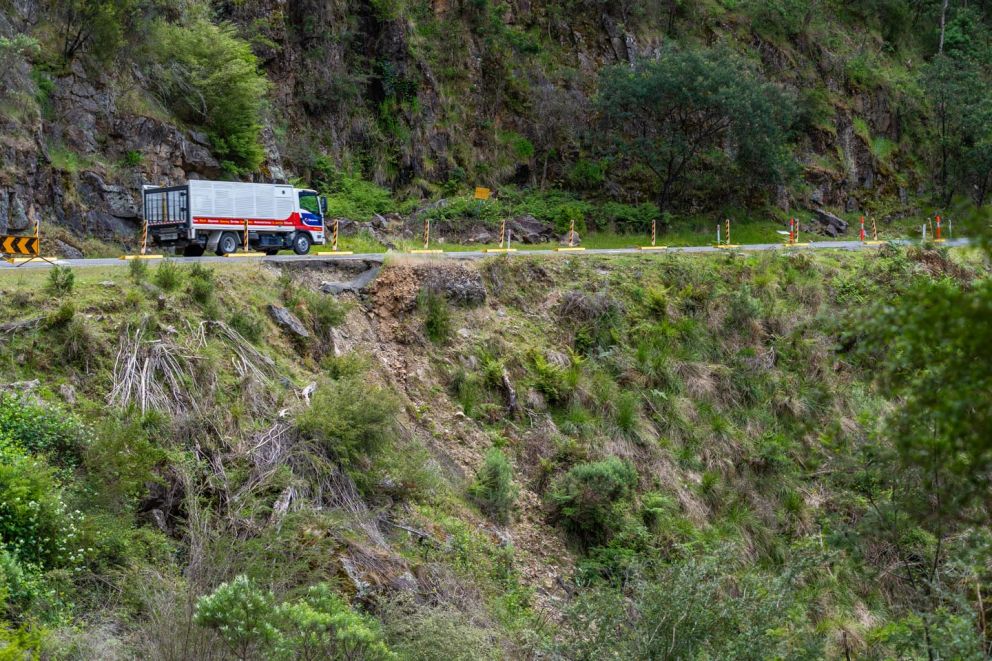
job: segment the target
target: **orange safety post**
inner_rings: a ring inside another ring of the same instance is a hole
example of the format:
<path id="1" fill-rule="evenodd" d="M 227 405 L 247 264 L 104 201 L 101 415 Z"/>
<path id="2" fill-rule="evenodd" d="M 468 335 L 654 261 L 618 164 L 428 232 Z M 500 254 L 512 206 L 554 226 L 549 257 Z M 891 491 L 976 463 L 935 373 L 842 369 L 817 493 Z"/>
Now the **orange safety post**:
<path id="1" fill-rule="evenodd" d="M 429 249 L 430 233 L 430 222 L 429 218 L 425 218 L 424 233 L 424 248 L 425 250 Z"/>
<path id="2" fill-rule="evenodd" d="M 332 250 L 337 253 L 338 250 L 339 228 L 339 218 L 335 218 L 334 223 L 332 235 Z"/>
<path id="3" fill-rule="evenodd" d="M 789 237 L 789 243 L 794 245 L 795 241 L 795 218 L 791 216 L 790 220 Z"/>
<path id="4" fill-rule="evenodd" d="M 726 244 L 729 245 L 731 244 L 731 222 L 729 218 L 725 220 L 726 226 Z"/>
<path id="5" fill-rule="evenodd" d="M 937 214 L 936 219 L 936 241 L 942 241 L 941 232 L 941 216 Z"/>
<path id="6" fill-rule="evenodd" d="M 248 219 L 245 219 L 244 224 L 244 232 L 243 249 L 247 254 L 249 247 L 249 224 Z"/>
<path id="7" fill-rule="evenodd" d="M 876 222 L 874 217 L 873 216 L 872 221 L 873 241 L 878 241 L 878 235 Z"/>
<path id="8" fill-rule="evenodd" d="M 860 216 L 860 242 L 864 242 L 866 238 L 865 227 L 865 220 L 864 216 Z"/>

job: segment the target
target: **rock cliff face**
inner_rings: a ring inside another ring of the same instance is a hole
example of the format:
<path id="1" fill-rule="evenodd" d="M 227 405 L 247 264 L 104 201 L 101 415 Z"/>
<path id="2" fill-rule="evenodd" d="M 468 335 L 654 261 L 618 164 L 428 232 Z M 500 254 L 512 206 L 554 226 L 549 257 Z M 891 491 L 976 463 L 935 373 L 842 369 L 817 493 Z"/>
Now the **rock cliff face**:
<path id="1" fill-rule="evenodd" d="M 514 0 L 502 14 L 474 14 L 470 3 L 436 0 L 395 14 L 389 7 L 402 5 L 364 0 L 265 0 L 247 3 L 224 0 L 213 3 L 219 19 L 235 24 L 253 48 L 272 83 L 270 107 L 262 135 L 267 160 L 253 177 L 259 181 L 313 180 L 317 154 L 340 166 L 358 168 L 380 184 L 430 194 L 443 182 L 521 184 L 562 180 L 568 164 L 585 153 L 583 129 L 590 126 L 589 102 L 601 67 L 656 54 L 676 18 L 686 21 L 709 41 L 728 40 L 760 59 L 765 74 L 801 95 L 813 84 L 830 92 L 822 117 L 807 126 L 796 151 L 806 185 L 799 190 L 781 190 L 776 201 L 780 206 L 824 206 L 849 211 L 880 195 L 904 199 L 920 185 L 911 177 L 893 175 L 901 163 L 878 146 L 900 142 L 904 124 L 884 86 L 854 89 L 842 61 L 823 47 L 808 43 L 771 43 L 746 30 L 712 18 L 693 23 L 674 9 L 650 20 L 632 13 L 631 3 L 574 3 L 575 11 L 563 12 L 561 2 Z M 139 67 L 122 51 L 110 67 L 98 67 L 80 58 L 40 89 L 28 57 L 5 57 L 7 98 L 25 100 L 20 111 L 0 113 L 0 231 L 22 232 L 39 219 L 65 226 L 75 232 L 110 239 L 135 233 L 140 216 L 140 189 L 143 184 L 168 184 L 188 178 L 225 176 L 205 134 L 184 127 L 157 103 Z M 39 0 L 17 0 L 0 19 L 0 37 L 29 33 L 40 24 L 47 5 Z M 623 182 L 607 182 L 606 189 L 624 194 Z"/>

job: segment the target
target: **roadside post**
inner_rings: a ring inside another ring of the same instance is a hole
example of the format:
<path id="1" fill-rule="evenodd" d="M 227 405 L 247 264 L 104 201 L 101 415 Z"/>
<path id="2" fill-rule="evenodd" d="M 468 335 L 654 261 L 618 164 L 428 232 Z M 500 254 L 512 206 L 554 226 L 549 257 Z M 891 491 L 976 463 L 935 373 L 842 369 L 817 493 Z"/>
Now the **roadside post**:
<path id="1" fill-rule="evenodd" d="M 717 243 L 713 246 L 720 249 L 731 249 L 738 248 L 741 246 L 731 243 L 731 222 L 729 218 L 725 220 L 726 236 L 725 243 L 720 243 L 720 227 L 718 223 L 717 228 Z"/>
<path id="2" fill-rule="evenodd" d="M 243 241 L 243 248 L 242 252 L 238 253 L 237 252 L 225 254 L 224 257 L 230 258 L 245 257 L 263 257 L 267 254 L 260 252 L 254 252 L 249 250 L 249 222 L 247 218 L 244 220 Z"/>
<path id="3" fill-rule="evenodd" d="M 936 218 L 935 237 L 934 242 L 939 243 L 945 242 L 945 240 L 942 236 L 942 219 L 940 215 L 937 215 Z"/>
<path id="4" fill-rule="evenodd" d="M 668 245 L 663 245 L 661 246 L 657 245 L 657 219 L 653 218 L 651 224 L 651 246 L 639 246 L 639 250 L 656 251 L 664 251 L 668 249 Z"/>
<path id="5" fill-rule="evenodd" d="M 335 218 L 333 222 L 332 233 L 332 254 L 337 255 L 352 255 L 353 251 L 343 251 L 339 250 L 339 242 L 340 218 Z"/>
<path id="6" fill-rule="evenodd" d="M 573 218 L 570 222 L 570 227 L 568 237 L 568 243 L 567 247 L 560 247 L 556 248 L 556 251 L 561 252 L 576 252 L 585 251 L 586 247 L 580 247 L 575 245 L 575 219 Z"/>
<path id="7" fill-rule="evenodd" d="M 138 255 L 121 255 L 120 260 L 135 260 L 139 259 L 144 260 L 162 259 L 164 255 L 156 254 L 147 254 L 148 224 L 147 219 L 143 222 L 141 246 Z"/>
<path id="8" fill-rule="evenodd" d="M 430 230 L 431 226 L 430 219 L 425 217 L 424 222 L 423 239 L 424 245 L 423 249 L 416 249 L 410 250 L 410 254 L 439 254 L 443 252 L 442 250 L 432 249 L 430 247 Z"/>

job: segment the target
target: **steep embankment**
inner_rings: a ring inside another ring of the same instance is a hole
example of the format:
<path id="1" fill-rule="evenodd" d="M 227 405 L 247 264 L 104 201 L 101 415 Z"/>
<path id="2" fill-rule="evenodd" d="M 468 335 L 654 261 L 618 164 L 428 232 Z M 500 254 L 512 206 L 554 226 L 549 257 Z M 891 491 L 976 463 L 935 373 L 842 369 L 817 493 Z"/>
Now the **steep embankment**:
<path id="1" fill-rule="evenodd" d="M 890 572 L 891 550 L 875 537 L 858 463 L 888 404 L 875 394 L 850 324 L 863 305 L 932 278 L 971 281 L 975 267 L 933 251 L 884 249 L 881 253 L 490 260 L 469 266 L 393 260 L 361 294 L 325 295 L 318 288 L 356 276 L 327 266 L 158 266 L 0 275 L 0 450 L 4 455 L 0 502 L 28 496 L 38 509 L 0 508 L 4 636 L 12 644 L 85 657 L 226 658 L 229 650 L 253 659 L 317 649 L 332 657 L 341 638 L 379 659 L 381 643 L 407 658 L 529 657 L 540 651 L 576 657 L 710 654 L 796 657 L 914 655 L 914 621 L 901 606 L 906 586 Z M 245 598 L 255 605 L 248 630 L 232 629 Z M 209 602 L 195 600 L 242 575 Z M 318 631 L 308 643 L 293 632 Z"/>

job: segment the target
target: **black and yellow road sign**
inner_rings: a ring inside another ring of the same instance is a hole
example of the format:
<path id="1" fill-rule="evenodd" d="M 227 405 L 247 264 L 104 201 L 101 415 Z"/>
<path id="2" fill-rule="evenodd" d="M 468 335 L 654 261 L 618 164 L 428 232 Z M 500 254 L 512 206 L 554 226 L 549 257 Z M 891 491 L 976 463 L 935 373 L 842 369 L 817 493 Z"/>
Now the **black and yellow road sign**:
<path id="1" fill-rule="evenodd" d="M 12 255 L 19 255 L 38 256 L 40 253 L 40 239 L 36 236 L 8 236 L 0 235 L 0 253 Z"/>

